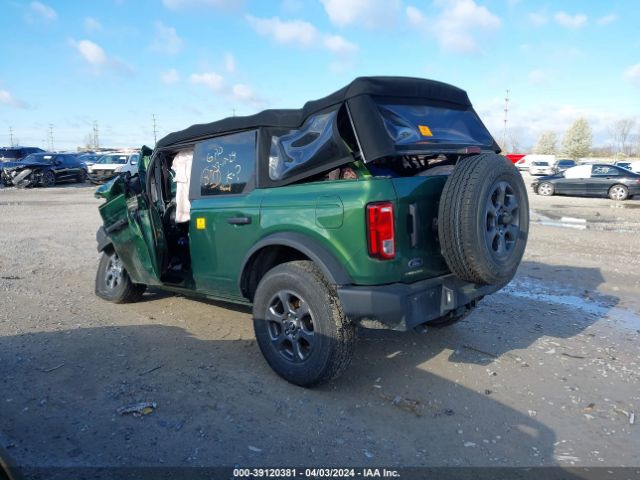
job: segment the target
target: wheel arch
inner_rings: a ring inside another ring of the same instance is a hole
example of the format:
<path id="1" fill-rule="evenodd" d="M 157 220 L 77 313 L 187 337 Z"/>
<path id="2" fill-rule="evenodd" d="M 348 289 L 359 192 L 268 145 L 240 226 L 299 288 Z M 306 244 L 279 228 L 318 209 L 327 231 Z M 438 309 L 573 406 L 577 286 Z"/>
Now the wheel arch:
<path id="1" fill-rule="evenodd" d="M 329 250 L 318 241 L 306 235 L 289 232 L 283 232 L 270 235 L 257 242 L 247 254 L 242 262 L 241 273 L 239 280 L 239 287 L 242 293 L 247 299 L 252 300 L 257 286 L 264 274 L 272 268 L 282 263 L 295 260 L 309 260 L 316 264 L 330 283 L 338 285 L 352 284 L 352 279 L 343 266 Z"/>

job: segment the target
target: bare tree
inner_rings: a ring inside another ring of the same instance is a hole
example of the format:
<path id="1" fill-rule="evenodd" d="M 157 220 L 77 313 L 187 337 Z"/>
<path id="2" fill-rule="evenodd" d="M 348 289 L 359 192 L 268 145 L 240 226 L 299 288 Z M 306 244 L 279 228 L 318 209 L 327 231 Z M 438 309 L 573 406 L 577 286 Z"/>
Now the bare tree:
<path id="1" fill-rule="evenodd" d="M 534 153 L 538 154 L 542 154 L 551 155 L 555 154 L 557 150 L 557 136 L 555 132 L 551 131 L 545 131 L 541 133 L 541 134 L 534 148 Z"/>
<path id="2" fill-rule="evenodd" d="M 634 119 L 630 118 L 627 118 L 616 121 L 610 128 L 610 132 L 612 136 L 616 153 L 622 153 L 625 155 L 630 156 L 633 149 L 632 135 L 631 133 L 636 123 Z"/>

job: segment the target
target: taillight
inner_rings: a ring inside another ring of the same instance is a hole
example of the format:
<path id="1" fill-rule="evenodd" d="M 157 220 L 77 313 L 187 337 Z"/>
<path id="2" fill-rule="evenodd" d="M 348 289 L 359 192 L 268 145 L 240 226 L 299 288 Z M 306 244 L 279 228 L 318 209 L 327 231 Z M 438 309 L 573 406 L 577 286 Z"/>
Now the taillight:
<path id="1" fill-rule="evenodd" d="M 378 203 L 372 203 L 367 205 L 368 252 L 371 257 L 377 258 L 383 260 L 394 259 L 396 251 L 395 242 L 393 204 L 390 202 L 382 202 Z"/>

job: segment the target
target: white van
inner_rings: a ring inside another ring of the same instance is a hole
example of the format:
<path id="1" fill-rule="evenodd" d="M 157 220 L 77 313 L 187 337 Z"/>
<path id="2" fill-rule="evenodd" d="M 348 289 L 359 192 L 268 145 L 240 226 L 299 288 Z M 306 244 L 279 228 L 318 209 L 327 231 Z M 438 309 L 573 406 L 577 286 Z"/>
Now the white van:
<path id="1" fill-rule="evenodd" d="M 556 155 L 531 154 L 527 154 L 522 158 L 515 163 L 517 168 L 522 171 L 528 171 L 533 161 L 546 162 L 550 165 L 554 165 L 556 161 Z"/>

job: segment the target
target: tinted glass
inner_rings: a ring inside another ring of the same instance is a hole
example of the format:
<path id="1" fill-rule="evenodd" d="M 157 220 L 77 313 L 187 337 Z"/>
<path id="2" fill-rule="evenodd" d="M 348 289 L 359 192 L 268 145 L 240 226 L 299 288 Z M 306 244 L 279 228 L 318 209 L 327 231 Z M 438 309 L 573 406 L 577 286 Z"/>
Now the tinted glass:
<path id="1" fill-rule="evenodd" d="M 254 176 L 256 157 L 256 131 L 248 131 L 219 137 L 196 144 L 194 151 L 193 166 L 191 182 L 196 182 L 200 187 L 200 195 L 205 196 L 232 194 L 238 194 L 243 192 Z"/>
<path id="2" fill-rule="evenodd" d="M 604 165 L 594 165 L 592 171 L 592 176 L 615 176 L 620 175 L 621 172 L 616 167 Z"/>
<path id="3" fill-rule="evenodd" d="M 105 155 L 100 158 L 96 163 L 103 164 L 119 164 L 123 165 L 126 164 L 129 157 L 129 155 L 115 154 L 111 154 L 109 155 Z"/>
<path id="4" fill-rule="evenodd" d="M 8 149 L 4 150 L 0 150 L 0 159 L 1 159 L 5 161 L 11 161 L 16 159 L 19 158 L 19 151 L 14 149 Z"/>
<path id="5" fill-rule="evenodd" d="M 21 162 L 26 163 L 35 163 L 52 164 L 56 156 L 51 154 L 34 153 L 27 156 L 20 160 Z"/>
<path id="6" fill-rule="evenodd" d="M 535 166 L 549 166 L 548 162 L 536 161 L 538 162 L 533 162 L 531 163 Z"/>
<path id="7" fill-rule="evenodd" d="M 130 157 L 130 163 L 131 165 L 135 165 L 137 164 L 139 160 L 139 155 L 137 154 L 135 154 Z"/>
<path id="8" fill-rule="evenodd" d="M 493 139 L 477 116 L 472 110 L 462 110 L 422 105 L 379 104 L 378 108 L 383 118 L 386 130 L 396 145 L 401 150 L 420 149 L 420 145 L 441 144 L 493 146 Z"/>

